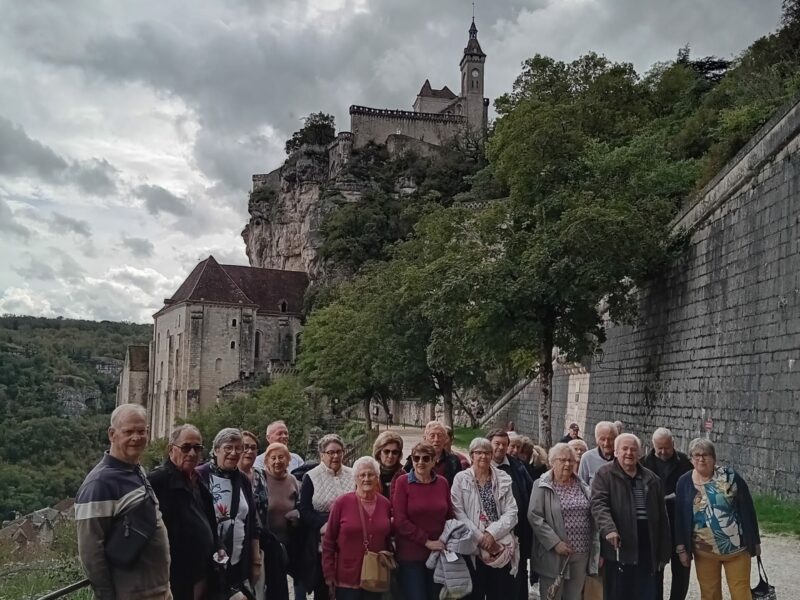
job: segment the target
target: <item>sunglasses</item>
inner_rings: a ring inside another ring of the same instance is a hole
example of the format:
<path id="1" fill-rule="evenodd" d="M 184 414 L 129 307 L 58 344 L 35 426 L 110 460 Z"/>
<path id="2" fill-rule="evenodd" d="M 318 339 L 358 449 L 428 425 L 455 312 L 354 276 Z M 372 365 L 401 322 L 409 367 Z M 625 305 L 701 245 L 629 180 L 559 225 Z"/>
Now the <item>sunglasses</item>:
<path id="1" fill-rule="evenodd" d="M 385 456 L 398 456 L 402 455 L 400 450 L 392 449 L 382 449 L 381 453 Z"/>
<path id="2" fill-rule="evenodd" d="M 431 461 L 431 457 L 428 455 L 414 455 L 412 456 L 412 460 L 415 464 L 421 461 L 423 463 L 428 463 Z"/>

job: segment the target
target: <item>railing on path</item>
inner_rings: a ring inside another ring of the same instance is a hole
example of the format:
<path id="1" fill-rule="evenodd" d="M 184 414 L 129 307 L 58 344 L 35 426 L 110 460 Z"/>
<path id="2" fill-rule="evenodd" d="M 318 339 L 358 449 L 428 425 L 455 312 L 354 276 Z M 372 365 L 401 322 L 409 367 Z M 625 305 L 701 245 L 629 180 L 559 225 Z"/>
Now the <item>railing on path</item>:
<path id="1" fill-rule="evenodd" d="M 356 459 L 362 456 L 372 455 L 372 447 L 377 435 L 377 430 L 372 430 L 355 438 L 352 442 L 346 443 L 343 461 L 345 465 L 351 466 Z"/>
<path id="2" fill-rule="evenodd" d="M 89 585 L 89 579 L 87 578 L 70 585 L 40 597 L 38 600 L 53 600 L 67 596 L 69 594 Z"/>

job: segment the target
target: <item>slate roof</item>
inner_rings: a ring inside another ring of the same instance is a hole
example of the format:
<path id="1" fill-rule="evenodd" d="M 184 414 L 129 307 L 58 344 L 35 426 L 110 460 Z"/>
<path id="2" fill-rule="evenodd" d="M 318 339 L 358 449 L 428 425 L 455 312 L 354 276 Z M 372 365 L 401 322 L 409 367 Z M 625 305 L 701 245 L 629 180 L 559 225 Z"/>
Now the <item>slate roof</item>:
<path id="1" fill-rule="evenodd" d="M 305 272 L 270 269 L 233 265 L 221 265 L 210 255 L 209 258 L 199 263 L 171 298 L 164 300 L 167 306 L 182 302 L 208 302 L 249 306 L 256 306 L 259 312 L 280 313 L 280 303 L 286 301 L 288 314 L 299 314 L 302 308 L 305 291 L 308 286 L 308 277 Z"/>
<path id="2" fill-rule="evenodd" d="M 418 95 L 419 96 L 454 100 L 458 97 L 446 86 L 439 90 L 433 89 L 428 79 L 426 79 Z"/>

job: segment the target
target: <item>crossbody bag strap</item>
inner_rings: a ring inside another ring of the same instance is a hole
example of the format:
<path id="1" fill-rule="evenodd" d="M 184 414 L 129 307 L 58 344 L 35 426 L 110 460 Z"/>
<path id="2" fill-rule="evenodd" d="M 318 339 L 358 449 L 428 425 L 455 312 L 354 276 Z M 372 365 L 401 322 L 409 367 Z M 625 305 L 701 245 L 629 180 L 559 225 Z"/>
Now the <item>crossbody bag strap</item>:
<path id="1" fill-rule="evenodd" d="M 241 493 L 241 482 L 239 478 L 239 473 L 235 473 L 231 478 L 232 495 L 231 499 L 230 516 L 230 520 L 234 521 L 238 513 Z"/>
<path id="2" fill-rule="evenodd" d="M 362 526 L 363 544 L 364 544 L 365 552 L 368 551 L 369 545 L 369 539 L 367 535 L 367 529 L 364 514 L 364 510 L 360 500 L 356 494 L 356 501 L 358 505 L 359 513 L 360 518 Z"/>
<path id="3" fill-rule="evenodd" d="M 769 585 L 768 577 L 764 568 L 761 556 L 758 556 L 757 558 L 759 577 Z"/>

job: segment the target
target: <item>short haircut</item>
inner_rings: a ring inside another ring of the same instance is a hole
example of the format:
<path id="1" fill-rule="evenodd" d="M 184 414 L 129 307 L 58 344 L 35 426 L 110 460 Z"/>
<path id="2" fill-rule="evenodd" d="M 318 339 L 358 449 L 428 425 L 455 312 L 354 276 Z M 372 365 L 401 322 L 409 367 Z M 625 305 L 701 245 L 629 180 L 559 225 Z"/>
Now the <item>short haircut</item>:
<path id="1" fill-rule="evenodd" d="M 141 405 L 133 403 L 125 403 L 115 408 L 110 417 L 110 427 L 114 428 L 118 428 L 122 422 L 131 414 L 135 414 L 142 417 L 147 421 L 147 410 Z"/>
<path id="2" fill-rule="evenodd" d="M 668 429 L 663 427 L 658 427 L 654 432 L 652 436 L 652 441 L 654 442 L 658 439 L 667 439 L 672 440 L 673 436 L 672 432 Z"/>
<path id="3" fill-rule="evenodd" d="M 491 453 L 492 449 L 490 441 L 486 438 L 482 437 L 476 437 L 470 442 L 468 451 L 471 456 L 475 451 L 483 451 Z"/>
<path id="4" fill-rule="evenodd" d="M 534 442 L 530 437 L 526 436 L 521 436 L 520 440 L 521 444 L 521 448 L 520 449 L 524 454 L 532 456 L 534 449 Z"/>
<path id="5" fill-rule="evenodd" d="M 373 445 L 373 455 L 375 459 L 379 460 L 379 456 L 384 447 L 392 443 L 398 444 L 397 445 L 402 454 L 403 446 L 403 440 L 401 436 L 395 432 L 391 431 L 384 431 L 378 435 Z"/>
<path id="6" fill-rule="evenodd" d="M 624 432 L 624 423 L 618 420 L 614 422 L 614 425 L 616 429 L 618 434 L 620 434 Z"/>
<path id="7" fill-rule="evenodd" d="M 278 425 L 282 425 L 286 428 L 286 424 L 285 421 L 281 420 L 277 420 L 268 424 L 268 425 L 265 432 L 265 436 L 269 436 L 270 434 L 272 429 L 273 429 Z M 288 431 L 288 426 L 287 429 Z"/>
<path id="8" fill-rule="evenodd" d="M 619 435 L 615 438 L 614 447 L 615 453 L 624 440 L 634 440 L 639 450 L 641 450 L 642 446 L 641 441 L 636 435 L 629 433 L 624 433 Z"/>
<path id="9" fill-rule="evenodd" d="M 318 445 L 318 450 L 320 453 L 324 453 L 328 445 L 334 443 L 339 445 L 344 450 L 344 443 L 342 439 L 339 435 L 335 434 L 326 434 L 319 440 Z"/>
<path id="10" fill-rule="evenodd" d="M 218 432 L 214 438 L 212 446 L 214 450 L 219 448 L 226 443 L 231 443 L 237 441 L 242 441 L 242 431 L 236 428 L 224 428 Z"/>
<path id="11" fill-rule="evenodd" d="M 611 433 L 616 437 L 619 433 L 617 427 L 613 422 L 607 421 L 601 421 L 596 424 L 594 432 L 595 438 L 598 438 L 603 430 L 607 430 Z"/>
<path id="12" fill-rule="evenodd" d="M 169 437 L 168 441 L 169 445 L 176 445 L 184 431 L 191 431 L 193 432 L 202 437 L 200 432 L 198 428 L 191 424 L 182 424 L 173 429 Z"/>
<path id="13" fill-rule="evenodd" d="M 352 468 L 354 478 L 357 480 L 358 472 L 365 467 L 371 469 L 379 478 L 380 474 L 380 466 L 377 460 L 370 456 L 362 456 L 355 461 Z"/>
<path id="14" fill-rule="evenodd" d="M 440 430 L 444 432 L 449 437 L 447 430 L 443 423 L 435 420 L 427 423 L 424 430 L 424 435 L 426 436 L 434 430 Z"/>
<path id="15" fill-rule="evenodd" d="M 258 447 L 258 439 L 256 435 L 251 432 L 247 430 L 242 430 L 241 433 L 242 434 L 242 438 L 246 437 L 250 438 L 256 442 L 256 446 Z"/>
<path id="16" fill-rule="evenodd" d="M 419 442 L 413 447 L 411 451 L 411 455 L 420 454 L 427 455 L 431 457 L 435 457 L 435 450 L 433 446 L 425 442 Z"/>
<path id="17" fill-rule="evenodd" d="M 697 451 L 711 455 L 716 460 L 715 446 L 711 441 L 705 438 L 694 438 L 689 444 L 688 451 L 690 458 Z"/>
<path id="18" fill-rule="evenodd" d="M 573 439 L 566 443 L 574 449 L 575 448 L 579 446 L 583 447 L 584 451 L 588 450 L 588 446 L 584 440 L 580 439 Z"/>
<path id="19" fill-rule="evenodd" d="M 504 437 L 510 441 L 509 433 L 505 430 L 500 428 L 496 428 L 491 430 L 487 433 L 486 438 L 490 441 L 495 437 Z"/>
<path id="20" fill-rule="evenodd" d="M 265 451 L 265 461 L 269 457 L 271 453 L 279 452 L 284 454 L 290 461 L 291 455 L 289 450 L 286 445 L 278 442 L 273 442 L 268 445 Z"/>
<path id="21" fill-rule="evenodd" d="M 569 453 L 573 460 L 577 460 L 577 457 L 573 448 L 570 447 L 568 443 L 561 442 L 554 444 L 550 449 L 548 453 L 548 461 L 552 466 L 554 459 L 565 453 Z"/>

